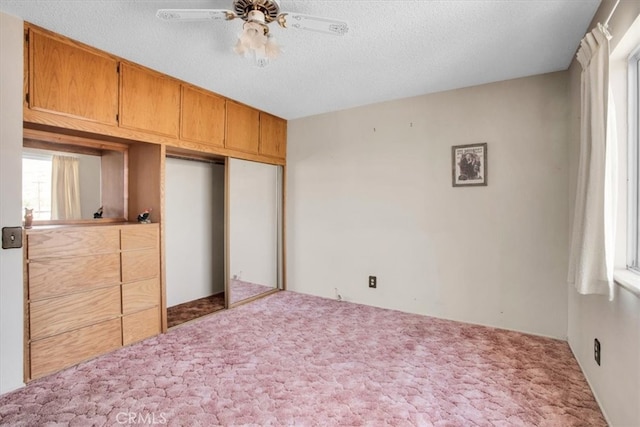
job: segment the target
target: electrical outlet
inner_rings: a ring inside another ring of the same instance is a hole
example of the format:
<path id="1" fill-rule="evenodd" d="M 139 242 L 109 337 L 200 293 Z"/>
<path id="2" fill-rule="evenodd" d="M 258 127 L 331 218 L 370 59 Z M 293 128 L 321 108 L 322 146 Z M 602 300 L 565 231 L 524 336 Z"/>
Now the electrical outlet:
<path id="1" fill-rule="evenodd" d="M 598 364 L 599 367 L 601 363 L 601 345 L 598 339 L 594 339 L 594 358 L 597 364 Z"/>
<path id="2" fill-rule="evenodd" d="M 375 276 L 369 276 L 369 287 L 372 288 L 377 288 L 377 277 Z"/>

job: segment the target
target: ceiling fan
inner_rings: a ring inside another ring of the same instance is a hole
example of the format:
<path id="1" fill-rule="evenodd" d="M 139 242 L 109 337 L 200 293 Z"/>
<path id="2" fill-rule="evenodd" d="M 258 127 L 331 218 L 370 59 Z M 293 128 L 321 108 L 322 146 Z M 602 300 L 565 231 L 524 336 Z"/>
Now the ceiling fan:
<path id="1" fill-rule="evenodd" d="M 245 21 L 242 32 L 234 49 L 237 54 L 248 56 L 253 56 L 258 66 L 265 66 L 280 54 L 280 48 L 274 40 L 269 31 L 269 24 L 275 21 L 282 27 L 336 35 L 343 35 L 348 32 L 348 26 L 346 22 L 337 20 L 289 12 L 281 12 L 278 0 L 233 0 L 233 10 L 217 9 L 158 9 L 156 16 L 160 19 L 167 21 L 182 21 L 231 20 L 239 18 Z"/>

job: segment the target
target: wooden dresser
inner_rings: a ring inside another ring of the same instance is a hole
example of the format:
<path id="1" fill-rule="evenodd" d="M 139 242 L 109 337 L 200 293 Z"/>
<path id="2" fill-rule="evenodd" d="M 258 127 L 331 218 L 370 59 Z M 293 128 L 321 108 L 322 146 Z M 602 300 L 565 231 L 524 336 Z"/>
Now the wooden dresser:
<path id="1" fill-rule="evenodd" d="M 158 224 L 121 224 L 114 225 L 45 227 L 30 229 L 26 231 L 26 272 L 25 276 L 26 316 L 26 379 L 35 379 L 161 332 L 161 305 L 159 230 Z"/>

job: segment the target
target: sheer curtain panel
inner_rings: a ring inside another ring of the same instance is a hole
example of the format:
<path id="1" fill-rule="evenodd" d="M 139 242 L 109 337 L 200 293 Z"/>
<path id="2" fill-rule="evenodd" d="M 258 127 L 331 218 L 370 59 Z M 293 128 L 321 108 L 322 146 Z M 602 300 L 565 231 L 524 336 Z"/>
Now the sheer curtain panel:
<path id="1" fill-rule="evenodd" d="M 609 41 L 611 37 L 606 28 L 600 24 L 582 39 L 577 58 L 582 67 L 581 86 L 581 110 L 580 153 L 568 277 L 568 282 L 574 284 L 579 294 L 601 294 L 613 296 L 613 284 L 616 194 L 617 144 L 614 106 L 609 84 Z"/>

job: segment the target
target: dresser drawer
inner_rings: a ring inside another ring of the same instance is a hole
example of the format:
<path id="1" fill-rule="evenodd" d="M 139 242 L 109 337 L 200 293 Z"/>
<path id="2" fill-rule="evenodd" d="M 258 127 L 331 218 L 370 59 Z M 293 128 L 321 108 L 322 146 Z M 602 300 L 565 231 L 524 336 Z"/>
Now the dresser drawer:
<path id="1" fill-rule="evenodd" d="M 137 281 L 150 278 L 158 277 L 159 273 L 159 253 L 157 249 L 147 249 L 135 251 L 122 252 L 122 282 L 128 282 Z"/>
<path id="2" fill-rule="evenodd" d="M 158 277 L 141 281 L 124 284 L 122 286 L 122 292 L 123 314 L 128 314 L 153 307 L 159 306 L 160 302 L 160 285 Z"/>
<path id="3" fill-rule="evenodd" d="M 30 347 L 31 370 L 30 377 L 34 379 L 111 351 L 121 347 L 122 341 L 121 319 L 118 318 L 37 341 L 31 342 Z"/>
<path id="4" fill-rule="evenodd" d="M 64 258 L 30 261 L 28 267 L 29 299 L 32 301 L 64 294 L 86 290 L 107 285 L 115 285 L 120 283 L 120 255 L 116 254 L 97 255 L 72 258 Z"/>
<path id="5" fill-rule="evenodd" d="M 142 225 L 131 225 L 122 227 L 121 232 L 121 249 L 124 251 L 151 248 L 158 248 L 158 224 L 144 224 Z"/>
<path id="6" fill-rule="evenodd" d="M 121 303 L 120 286 L 100 289 L 33 302 L 30 306 L 30 338 L 34 340 L 57 334 L 106 320 L 119 317 L 121 313 Z"/>
<path id="7" fill-rule="evenodd" d="M 27 258 L 31 260 L 40 258 L 74 256 L 84 256 L 92 254 L 118 253 L 120 246 L 120 239 L 119 230 L 115 227 L 93 227 L 89 228 L 64 228 L 49 230 L 28 231 L 27 236 Z"/>
<path id="8" fill-rule="evenodd" d="M 158 334 L 160 333 L 160 315 L 159 308 L 157 307 L 128 315 L 122 317 L 122 335 L 123 345 L 127 345 Z"/>

